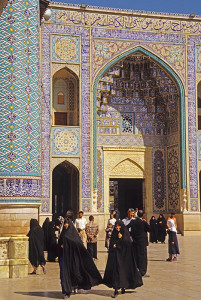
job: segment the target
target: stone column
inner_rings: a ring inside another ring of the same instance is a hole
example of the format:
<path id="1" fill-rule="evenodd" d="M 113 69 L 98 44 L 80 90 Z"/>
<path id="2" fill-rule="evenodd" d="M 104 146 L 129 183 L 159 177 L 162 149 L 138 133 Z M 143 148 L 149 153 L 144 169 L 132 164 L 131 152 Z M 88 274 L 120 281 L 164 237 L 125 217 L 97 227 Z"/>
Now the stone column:
<path id="1" fill-rule="evenodd" d="M 39 41 L 39 0 L 27 0 L 23 1 L 15 0 L 8 0 L 8 5 L 4 8 L 0 18 L 0 109 L 0 216 L 0 235 L 4 236 L 17 233 L 20 234 L 27 233 L 29 225 L 29 219 L 33 216 L 38 216 L 38 211 L 41 201 L 41 95 L 40 72 L 40 63 L 39 56 L 40 52 Z M 8 224 L 6 220 L 10 220 Z"/>

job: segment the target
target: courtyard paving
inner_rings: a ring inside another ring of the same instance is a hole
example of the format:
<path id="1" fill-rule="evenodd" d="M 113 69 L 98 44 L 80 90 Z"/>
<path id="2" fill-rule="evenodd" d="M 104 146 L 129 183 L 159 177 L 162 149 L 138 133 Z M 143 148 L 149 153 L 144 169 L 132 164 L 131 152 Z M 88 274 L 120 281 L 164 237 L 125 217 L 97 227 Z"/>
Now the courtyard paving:
<path id="1" fill-rule="evenodd" d="M 148 272 L 151 278 L 144 278 L 144 285 L 134 291 L 130 290 L 126 291 L 126 294 L 117 296 L 118 300 L 131 299 L 145 300 L 154 299 L 169 299 L 180 300 L 201 299 L 201 237 L 197 236 L 178 236 L 181 255 L 180 254 L 177 262 L 166 262 L 168 244 L 150 244 L 148 248 L 148 259 L 149 257 Z M 0 300 L 31 300 L 62 299 L 59 280 L 59 270 L 58 263 L 47 263 L 47 275 L 42 274 L 42 269 L 38 269 L 38 275 L 31 275 L 22 279 L 0 279 Z M 78 295 L 72 295 L 70 299 L 74 300 L 111 299 L 113 290 L 101 285 L 93 288 L 89 291 L 80 290 Z M 107 254 L 103 246 L 103 242 L 99 242 L 99 248 L 97 266 L 103 276 L 107 258 Z"/>

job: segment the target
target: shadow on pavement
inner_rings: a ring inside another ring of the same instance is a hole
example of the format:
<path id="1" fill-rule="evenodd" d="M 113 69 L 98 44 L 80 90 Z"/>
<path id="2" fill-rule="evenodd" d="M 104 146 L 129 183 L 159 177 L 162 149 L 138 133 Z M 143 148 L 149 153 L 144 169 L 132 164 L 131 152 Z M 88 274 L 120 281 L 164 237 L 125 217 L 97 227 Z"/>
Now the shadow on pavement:
<path id="1" fill-rule="evenodd" d="M 61 299 L 62 297 L 62 293 L 58 291 L 36 291 L 34 292 L 15 292 L 15 294 L 19 294 L 29 296 L 34 296 L 42 298 L 43 297 L 55 299 Z"/>

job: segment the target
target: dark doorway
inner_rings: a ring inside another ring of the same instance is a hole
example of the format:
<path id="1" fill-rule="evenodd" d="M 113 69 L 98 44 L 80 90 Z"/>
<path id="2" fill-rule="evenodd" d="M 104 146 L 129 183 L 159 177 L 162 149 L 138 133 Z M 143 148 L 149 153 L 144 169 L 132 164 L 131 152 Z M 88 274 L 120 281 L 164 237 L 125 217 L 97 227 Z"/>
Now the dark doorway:
<path id="1" fill-rule="evenodd" d="M 110 210 L 117 208 L 118 208 L 121 214 L 120 217 L 122 218 L 126 216 L 127 214 L 127 210 L 130 208 L 137 208 L 143 210 L 144 210 L 144 180 L 142 179 L 110 179 Z"/>
<path id="2" fill-rule="evenodd" d="M 74 213 L 77 213 L 79 206 L 79 172 L 75 166 L 74 166 L 70 163 L 65 161 L 59 165 L 53 170 L 52 197 L 52 209 L 53 217 L 57 217 L 60 215 L 64 215 L 68 209 L 72 209 Z"/>

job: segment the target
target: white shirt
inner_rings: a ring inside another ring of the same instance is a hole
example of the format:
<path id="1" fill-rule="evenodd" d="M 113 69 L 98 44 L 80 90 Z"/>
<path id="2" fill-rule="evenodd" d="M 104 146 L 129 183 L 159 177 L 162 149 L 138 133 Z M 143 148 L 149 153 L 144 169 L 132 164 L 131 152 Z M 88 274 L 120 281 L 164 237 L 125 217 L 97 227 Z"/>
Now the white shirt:
<path id="1" fill-rule="evenodd" d="M 117 219 L 113 218 L 108 220 L 108 224 L 110 224 L 114 226 L 116 222 L 116 220 Z"/>
<path id="2" fill-rule="evenodd" d="M 170 231 L 177 232 L 177 230 L 173 219 L 169 219 L 168 222 L 169 228 L 168 228 Z"/>
<path id="3" fill-rule="evenodd" d="M 75 221 L 75 228 L 78 229 L 84 230 L 87 223 L 86 219 L 83 217 L 81 218 L 77 218 Z"/>
<path id="4" fill-rule="evenodd" d="M 122 222 L 123 222 L 125 226 L 129 225 L 129 224 L 131 221 L 132 220 L 135 218 L 130 219 L 127 217 L 123 219 Z"/>

